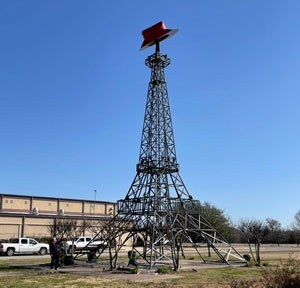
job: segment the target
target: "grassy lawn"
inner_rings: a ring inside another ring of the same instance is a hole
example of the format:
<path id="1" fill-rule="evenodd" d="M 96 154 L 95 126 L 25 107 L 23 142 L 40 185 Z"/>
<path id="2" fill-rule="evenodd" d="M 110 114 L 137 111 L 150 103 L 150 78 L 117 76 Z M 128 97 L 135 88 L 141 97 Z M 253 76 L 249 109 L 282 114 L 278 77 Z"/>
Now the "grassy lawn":
<path id="1" fill-rule="evenodd" d="M 6 281 L 0 281 L 0 287 L 6 288 L 7 287 L 16 288 L 20 287 L 24 288 L 28 287 L 41 287 L 45 288 L 50 287 L 106 287 L 104 286 L 99 286 L 106 282 L 99 278 L 99 283 L 96 284 L 98 286 L 95 286 L 95 280 L 94 277 L 83 277 L 74 275 L 62 274 L 46 274 L 40 275 L 34 274 L 36 275 L 30 275 L 14 277 L 11 276 L 5 277 Z M 113 286 L 106 286 L 109 287 L 115 287 Z"/>
<path id="2" fill-rule="evenodd" d="M 13 259 L 1 259 L 0 257 L 0 271 L 3 266 L 6 266 L 18 264 L 41 264 L 50 263 L 50 256 L 49 259 L 45 258 L 33 258 L 29 259 L 23 258 L 19 257 L 21 258 Z"/>
<path id="3" fill-rule="evenodd" d="M 231 279 L 253 279 L 260 276 L 259 268 L 233 267 L 223 267 L 214 269 L 210 268 L 206 269 L 202 269 L 196 272 L 188 272 L 174 273 L 182 277 L 175 279 L 171 279 L 151 281 L 140 283 L 142 282 L 132 282 L 124 280 L 116 280 L 108 279 L 92 276 L 86 276 L 66 274 L 57 273 L 53 274 L 46 274 L 40 275 L 36 274 L 26 275 L 15 277 L 5 275 L 5 281 L 0 281 L 0 287 L 40 287 L 52 287 L 92 287 L 133 288 L 146 287 L 150 288 L 185 287 L 225 287 L 229 283 Z M 132 277 L 136 277 L 134 274 Z"/>
<path id="4" fill-rule="evenodd" d="M 21 258 L 13 259 L 1 259 L 0 257 L 0 276 L 1 278 L 1 273 L 13 272 L 17 272 L 24 271 L 28 270 L 28 268 L 22 267 L 17 267 L 13 265 L 22 264 L 44 264 L 49 263 L 50 259 L 40 258 L 36 257 L 38 258 L 27 259 L 20 257 Z M 1 284 L 0 282 L 0 287 L 2 287 Z"/>
<path id="5" fill-rule="evenodd" d="M 180 273 L 181 278 L 147 282 L 132 282 L 121 280 L 114 280 L 91 276 L 85 276 L 66 274 L 59 274 L 27 275 L 15 277 L 6 275 L 5 280 L 0 282 L 0 287 L 12 287 L 10 288 L 27 287 L 46 287 L 92 287 L 133 288 L 146 287 L 150 288 L 177 287 L 175 288 L 184 287 L 204 287 L 225 287 L 226 283 L 232 279 L 246 278 L 252 279 L 260 275 L 258 269 L 250 268 L 242 268 L 224 267 L 226 268 L 210 269 L 203 269 L 202 271 L 185 273 Z"/>
<path id="6" fill-rule="evenodd" d="M 223 288 L 230 287 L 230 283 L 233 279 L 238 280 L 253 280 L 258 281 L 261 277 L 261 271 L 266 267 L 248 267 L 226 266 L 218 268 L 213 268 L 209 267 L 200 269 L 194 272 L 190 271 L 184 271 L 177 273 L 171 272 L 172 275 L 181 276 L 177 278 L 161 279 L 153 275 L 153 279 L 143 282 L 137 282 L 120 279 L 111 279 L 94 276 L 86 276 L 75 274 L 56 273 L 38 274 L 26 274 L 26 269 L 27 268 L 13 267 L 17 264 L 40 264 L 49 263 L 50 259 L 37 257 L 30 259 L 21 258 L 0 260 L 0 288 L 11 287 L 15 288 L 22 287 L 38 288 L 43 287 L 47 288 L 60 287 L 100 287 L 123 288 L 137 288 L 141 287 L 154 288 L 179 288 L 183 287 L 192 288 L 214 288 L 221 287 Z M 262 253 L 262 263 L 272 266 L 278 263 L 279 259 L 287 259 L 290 253 L 286 252 L 279 251 L 271 253 L 267 252 Z M 187 259 L 190 258 L 197 260 L 201 258 L 197 255 L 187 255 Z M 25 272 L 17 276 L 8 272 L 20 272 Z M 133 280 L 142 275 L 131 275 Z M 82 261 L 86 260 L 83 256 Z M 124 255 L 122 258 L 127 259 Z"/>
<path id="7" fill-rule="evenodd" d="M 21 267 L 16 267 L 9 265 L 0 265 L 0 276 L 1 274 L 1 273 L 6 272 L 18 272 L 23 271 L 30 270 L 29 268 Z M 1 283 L 0 286 L 1 288 Z"/>

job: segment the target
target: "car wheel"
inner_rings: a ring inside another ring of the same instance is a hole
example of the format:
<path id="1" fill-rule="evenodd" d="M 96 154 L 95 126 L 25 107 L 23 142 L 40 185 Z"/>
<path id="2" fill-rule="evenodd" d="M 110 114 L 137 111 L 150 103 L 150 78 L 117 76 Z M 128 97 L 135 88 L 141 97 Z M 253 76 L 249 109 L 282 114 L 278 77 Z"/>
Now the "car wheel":
<path id="1" fill-rule="evenodd" d="M 45 255 L 47 253 L 47 249 L 45 248 L 41 248 L 39 252 L 40 255 Z"/>
<path id="2" fill-rule="evenodd" d="M 9 256 L 13 256 L 15 251 L 14 248 L 8 248 L 6 253 L 8 257 Z"/>

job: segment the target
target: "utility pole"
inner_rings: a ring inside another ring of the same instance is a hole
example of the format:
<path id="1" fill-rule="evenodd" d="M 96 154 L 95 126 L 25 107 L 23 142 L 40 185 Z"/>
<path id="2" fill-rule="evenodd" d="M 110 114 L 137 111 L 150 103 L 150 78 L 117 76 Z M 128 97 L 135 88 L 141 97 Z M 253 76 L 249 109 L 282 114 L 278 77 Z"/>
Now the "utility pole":
<path id="1" fill-rule="evenodd" d="M 94 193 L 94 215 L 95 213 L 95 212 L 96 208 L 95 210 L 96 200 L 97 191 L 95 188 Z"/>

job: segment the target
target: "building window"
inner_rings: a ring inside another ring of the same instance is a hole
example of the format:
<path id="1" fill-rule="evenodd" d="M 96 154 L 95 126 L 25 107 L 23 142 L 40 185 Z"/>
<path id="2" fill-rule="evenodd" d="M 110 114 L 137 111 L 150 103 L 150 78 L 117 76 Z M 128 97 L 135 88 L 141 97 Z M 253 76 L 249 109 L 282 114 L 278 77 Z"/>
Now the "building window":
<path id="1" fill-rule="evenodd" d="M 8 203 L 10 201 L 6 200 L 5 199 L 5 203 Z"/>
<path id="2" fill-rule="evenodd" d="M 25 201 L 24 203 L 27 204 L 29 202 Z"/>
<path id="3" fill-rule="evenodd" d="M 10 200 L 11 205 L 13 202 L 13 200 Z"/>
<path id="4" fill-rule="evenodd" d="M 51 206 L 51 202 L 50 203 L 49 201 L 48 206 Z"/>
<path id="5" fill-rule="evenodd" d="M 69 204 L 66 204 L 66 207 L 69 207 Z"/>

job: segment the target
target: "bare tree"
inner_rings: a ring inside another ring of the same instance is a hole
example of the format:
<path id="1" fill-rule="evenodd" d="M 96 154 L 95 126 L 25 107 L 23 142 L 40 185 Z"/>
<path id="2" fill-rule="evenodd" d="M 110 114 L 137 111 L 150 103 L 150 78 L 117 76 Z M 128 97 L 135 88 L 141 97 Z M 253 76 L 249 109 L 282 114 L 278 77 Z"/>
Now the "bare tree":
<path id="1" fill-rule="evenodd" d="M 119 226 L 119 223 L 116 219 L 115 221 L 103 222 L 95 221 L 90 223 L 88 228 L 90 232 L 94 235 L 97 235 L 97 239 L 94 240 L 103 242 L 103 248 L 108 248 L 109 257 L 110 261 L 110 270 L 112 270 L 116 268 L 117 264 L 118 254 L 119 250 L 118 247 L 122 233 L 120 234 L 118 230 Z"/>
<path id="2" fill-rule="evenodd" d="M 270 231 L 270 234 L 272 237 L 273 238 L 270 240 L 274 241 L 274 238 L 278 246 L 280 245 L 279 243 L 280 235 L 282 231 L 281 227 L 281 223 L 280 222 L 276 220 L 271 218 L 267 218 L 266 221 L 268 227 Z"/>
<path id="3" fill-rule="evenodd" d="M 246 238 L 249 246 L 250 252 L 252 256 L 253 259 L 257 265 L 260 265 L 261 261 L 260 256 L 260 250 L 261 242 L 264 238 L 265 236 L 269 234 L 270 230 L 268 226 L 263 222 L 258 220 L 241 220 L 239 226 L 239 228 Z M 254 244 L 255 254 L 256 255 L 254 255 L 251 244 Z"/>
<path id="4" fill-rule="evenodd" d="M 295 229 L 299 230 L 300 232 L 300 209 L 295 215 L 294 217 L 295 221 L 294 225 Z"/>
<path id="5" fill-rule="evenodd" d="M 295 215 L 294 217 L 295 221 L 293 227 L 293 229 L 295 232 L 297 246 L 299 246 L 300 238 L 300 209 Z"/>
<path id="6" fill-rule="evenodd" d="M 92 220 L 94 221 L 90 220 L 92 221 L 86 221 L 86 225 L 87 229 L 86 227 L 87 230 L 91 235 L 92 236 L 96 235 L 99 231 L 101 231 L 104 226 L 105 222 L 104 221 L 100 221 L 96 220 L 98 221 Z"/>
<path id="7" fill-rule="evenodd" d="M 80 223 L 76 220 L 64 219 L 56 219 L 53 224 L 48 226 L 48 230 L 51 236 L 52 237 L 57 239 L 58 240 L 56 241 L 61 243 L 67 240 L 71 240 L 72 242 L 72 246 L 71 253 L 73 257 L 74 251 L 74 242 L 76 238 L 82 235 L 87 227 L 86 223 L 84 222 Z M 66 254 L 68 252 L 66 251 L 69 247 L 64 246 Z"/>

